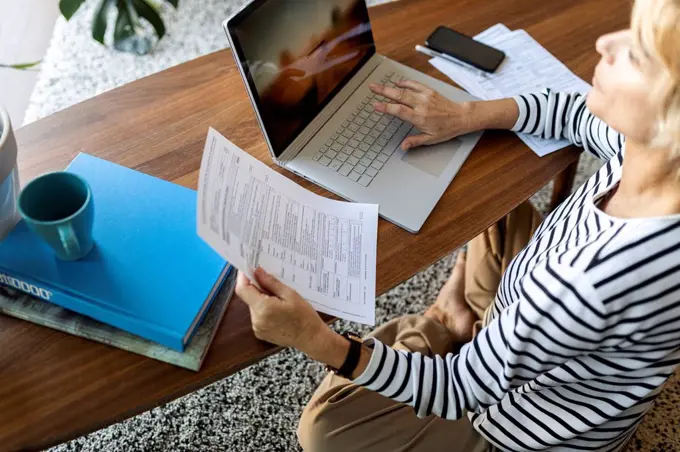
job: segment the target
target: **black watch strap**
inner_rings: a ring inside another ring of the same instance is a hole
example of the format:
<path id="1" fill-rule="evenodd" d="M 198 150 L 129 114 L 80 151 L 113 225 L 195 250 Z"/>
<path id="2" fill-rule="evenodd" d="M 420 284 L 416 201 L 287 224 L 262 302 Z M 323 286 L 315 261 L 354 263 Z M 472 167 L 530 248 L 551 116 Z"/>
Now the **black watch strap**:
<path id="1" fill-rule="evenodd" d="M 362 341 L 359 337 L 352 333 L 344 333 L 343 336 L 349 341 L 350 345 L 347 356 L 340 368 L 335 371 L 336 374 L 345 378 L 350 379 L 359 362 L 361 354 Z"/>

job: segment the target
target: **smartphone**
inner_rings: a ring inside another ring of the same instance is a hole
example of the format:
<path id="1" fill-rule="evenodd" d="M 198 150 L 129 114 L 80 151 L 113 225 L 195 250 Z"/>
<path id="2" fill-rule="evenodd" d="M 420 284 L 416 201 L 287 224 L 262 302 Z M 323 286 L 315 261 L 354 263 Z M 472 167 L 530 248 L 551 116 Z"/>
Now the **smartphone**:
<path id="1" fill-rule="evenodd" d="M 488 72 L 493 72 L 498 68 L 505 58 L 505 53 L 499 50 L 481 43 L 468 36 L 443 26 L 440 26 L 427 38 L 426 45 L 433 50 L 448 55 L 482 70 Z"/>

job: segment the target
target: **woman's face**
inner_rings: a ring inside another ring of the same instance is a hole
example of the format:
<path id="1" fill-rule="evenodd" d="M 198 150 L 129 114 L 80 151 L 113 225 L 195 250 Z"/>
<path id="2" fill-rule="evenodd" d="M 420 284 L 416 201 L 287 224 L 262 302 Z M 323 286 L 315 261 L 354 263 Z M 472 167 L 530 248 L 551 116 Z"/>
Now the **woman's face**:
<path id="1" fill-rule="evenodd" d="M 619 32 L 605 35 L 598 39 L 595 47 L 602 57 L 595 70 L 592 89 L 587 98 L 587 105 L 590 110 L 609 125 L 630 139 L 644 143 L 654 135 L 654 126 L 658 110 L 651 97 L 649 78 L 653 72 L 649 66 L 649 59 L 633 46 L 632 35 L 630 29 Z"/>

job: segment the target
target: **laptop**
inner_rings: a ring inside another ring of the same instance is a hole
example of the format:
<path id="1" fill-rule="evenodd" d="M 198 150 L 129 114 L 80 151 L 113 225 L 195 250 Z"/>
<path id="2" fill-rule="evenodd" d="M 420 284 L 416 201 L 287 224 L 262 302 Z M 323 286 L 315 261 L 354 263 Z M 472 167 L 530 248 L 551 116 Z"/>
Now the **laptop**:
<path id="1" fill-rule="evenodd" d="M 481 133 L 466 135 L 445 143 L 403 151 L 399 145 L 408 135 L 420 133 L 417 129 L 395 117 L 374 111 L 372 103 L 387 100 L 370 92 L 368 85 L 372 82 L 392 86 L 399 80 L 408 79 L 425 84 L 458 103 L 475 99 L 469 94 L 377 53 L 365 0 L 254 0 L 223 23 L 236 62 L 243 79 L 274 162 L 296 174 L 350 201 L 379 204 L 379 212 L 382 217 L 411 232 L 419 231 L 436 204 L 479 140 Z"/>

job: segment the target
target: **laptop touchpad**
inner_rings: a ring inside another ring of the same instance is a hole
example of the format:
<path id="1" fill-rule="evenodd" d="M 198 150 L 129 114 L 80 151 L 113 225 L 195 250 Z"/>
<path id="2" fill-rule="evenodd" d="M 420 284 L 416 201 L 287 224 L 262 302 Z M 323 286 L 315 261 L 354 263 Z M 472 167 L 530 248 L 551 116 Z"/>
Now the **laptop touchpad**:
<path id="1" fill-rule="evenodd" d="M 430 146 L 423 146 L 409 150 L 402 156 L 402 161 L 423 171 L 437 178 L 441 176 L 451 160 L 456 154 L 462 143 L 459 139 L 454 139 L 446 142 Z"/>

